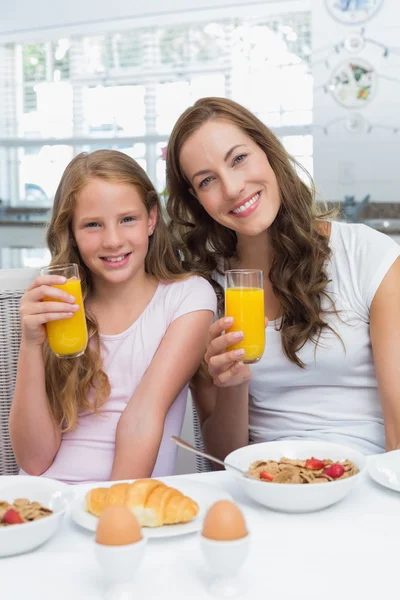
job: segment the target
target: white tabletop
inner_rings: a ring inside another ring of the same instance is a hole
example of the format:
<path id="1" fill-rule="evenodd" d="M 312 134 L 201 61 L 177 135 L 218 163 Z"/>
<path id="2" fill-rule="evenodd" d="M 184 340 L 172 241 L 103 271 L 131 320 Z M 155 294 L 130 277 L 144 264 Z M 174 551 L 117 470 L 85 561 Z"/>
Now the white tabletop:
<path id="1" fill-rule="evenodd" d="M 250 554 L 240 573 L 240 579 L 247 585 L 247 592 L 242 598 L 254 600 L 377 600 L 382 597 L 394 598 L 398 596 L 400 565 L 400 495 L 375 483 L 366 475 L 361 484 L 341 502 L 323 511 L 307 514 L 287 514 L 273 512 L 246 499 L 232 476 L 225 472 L 181 476 L 222 486 L 242 508 L 251 536 Z M 0 598 L 6 600 L 102 600 L 104 596 L 103 580 L 95 559 L 93 549 L 93 534 L 75 525 L 67 514 L 60 531 L 45 545 L 30 553 L 0 560 Z M 210 577 L 200 551 L 198 533 L 179 537 L 149 540 L 144 559 L 132 583 L 132 600 L 162 599 L 172 597 L 176 600 L 211 600 L 206 585 Z M 7 483 L 5 476 L 0 483 Z"/>

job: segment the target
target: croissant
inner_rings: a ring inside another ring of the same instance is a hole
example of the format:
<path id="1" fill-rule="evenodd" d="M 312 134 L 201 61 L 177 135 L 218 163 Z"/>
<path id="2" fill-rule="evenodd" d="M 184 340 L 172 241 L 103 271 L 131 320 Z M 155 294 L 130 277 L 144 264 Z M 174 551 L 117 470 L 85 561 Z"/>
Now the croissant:
<path id="1" fill-rule="evenodd" d="M 141 526 L 150 527 L 189 522 L 197 515 L 199 508 L 198 504 L 190 498 L 185 496 L 179 491 L 155 479 L 140 479 L 130 483 L 118 483 L 106 488 L 95 488 L 86 493 L 85 500 L 85 510 L 98 517 L 104 509 L 111 505 L 118 505 L 128 507 L 138 520 Z"/>

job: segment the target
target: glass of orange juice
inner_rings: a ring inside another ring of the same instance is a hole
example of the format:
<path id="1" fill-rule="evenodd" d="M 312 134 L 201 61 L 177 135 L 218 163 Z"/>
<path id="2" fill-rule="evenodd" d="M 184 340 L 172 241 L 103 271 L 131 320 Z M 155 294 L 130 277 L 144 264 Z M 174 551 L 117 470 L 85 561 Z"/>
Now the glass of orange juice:
<path id="1" fill-rule="evenodd" d="M 234 324 L 226 333 L 238 331 L 243 331 L 244 337 L 242 341 L 230 346 L 228 350 L 245 349 L 243 363 L 254 363 L 259 361 L 263 354 L 265 346 L 265 321 L 263 275 L 262 270 L 252 270 L 236 269 L 225 271 L 225 316 L 234 318 Z"/>
<path id="2" fill-rule="evenodd" d="M 82 291 L 78 265 L 71 262 L 71 264 L 44 267 L 40 270 L 42 275 L 52 275 L 63 276 L 67 278 L 66 283 L 52 286 L 63 290 L 72 295 L 75 299 L 75 303 L 79 305 L 80 309 L 69 318 L 52 321 L 46 323 L 47 338 L 50 347 L 56 356 L 63 358 L 75 358 L 81 356 L 87 347 L 88 337 L 87 327 L 82 295 Z M 46 297 L 43 301 L 59 301 L 54 298 Z"/>

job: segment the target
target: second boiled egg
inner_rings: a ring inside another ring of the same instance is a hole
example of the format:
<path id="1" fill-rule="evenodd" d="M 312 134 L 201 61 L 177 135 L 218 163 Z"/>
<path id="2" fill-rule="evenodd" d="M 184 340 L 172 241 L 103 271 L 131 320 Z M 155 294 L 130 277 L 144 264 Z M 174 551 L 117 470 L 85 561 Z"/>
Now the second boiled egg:
<path id="1" fill-rule="evenodd" d="M 242 512 L 236 504 L 227 500 L 220 500 L 211 506 L 206 515 L 203 525 L 202 534 L 205 538 L 222 541 L 230 541 L 240 539 L 246 537 L 248 533 L 245 521 Z"/>

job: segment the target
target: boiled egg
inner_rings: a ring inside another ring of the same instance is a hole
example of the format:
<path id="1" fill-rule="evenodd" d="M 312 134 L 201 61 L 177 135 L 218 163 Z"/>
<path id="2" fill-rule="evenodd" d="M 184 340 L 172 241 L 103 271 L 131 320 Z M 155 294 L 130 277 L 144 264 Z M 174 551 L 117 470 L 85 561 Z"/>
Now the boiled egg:
<path id="1" fill-rule="evenodd" d="M 220 500 L 213 504 L 209 509 L 204 520 L 202 532 L 203 537 L 214 540 L 225 541 L 237 540 L 246 537 L 248 533 L 245 521 L 242 512 L 236 504 L 227 500 Z"/>
<path id="2" fill-rule="evenodd" d="M 126 545 L 136 543 L 142 539 L 141 529 L 137 519 L 128 508 L 115 505 L 107 507 L 103 510 L 100 516 L 96 532 L 96 542 L 103 545 L 118 546 Z"/>

